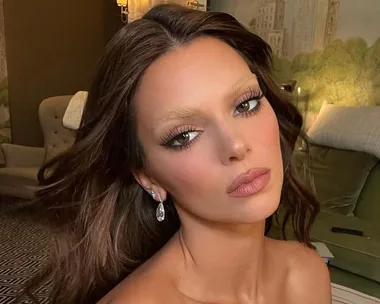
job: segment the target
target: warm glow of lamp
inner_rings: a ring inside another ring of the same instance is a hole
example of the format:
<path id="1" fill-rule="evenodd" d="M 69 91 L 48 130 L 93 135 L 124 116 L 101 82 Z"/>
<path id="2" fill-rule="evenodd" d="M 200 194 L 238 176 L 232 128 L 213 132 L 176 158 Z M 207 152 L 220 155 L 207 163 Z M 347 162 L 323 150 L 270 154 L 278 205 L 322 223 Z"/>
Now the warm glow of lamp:
<path id="1" fill-rule="evenodd" d="M 299 96 L 301 93 L 301 87 L 298 87 L 297 91 Z"/>
<path id="2" fill-rule="evenodd" d="M 118 6 L 125 7 L 129 6 L 128 5 L 128 0 L 117 0 L 117 2 Z"/>

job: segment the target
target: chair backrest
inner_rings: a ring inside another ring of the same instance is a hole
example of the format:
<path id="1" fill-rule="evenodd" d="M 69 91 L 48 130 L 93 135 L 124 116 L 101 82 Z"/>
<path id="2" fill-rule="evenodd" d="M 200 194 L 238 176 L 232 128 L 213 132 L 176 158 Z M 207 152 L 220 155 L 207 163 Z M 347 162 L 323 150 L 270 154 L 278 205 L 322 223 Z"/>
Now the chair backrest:
<path id="1" fill-rule="evenodd" d="M 59 96 L 48 98 L 42 101 L 39 107 L 39 119 L 44 138 L 44 144 L 46 152 L 45 162 L 51 159 L 71 146 L 75 140 L 75 131 L 68 129 L 64 127 L 62 121 L 65 111 L 72 96 Z"/>

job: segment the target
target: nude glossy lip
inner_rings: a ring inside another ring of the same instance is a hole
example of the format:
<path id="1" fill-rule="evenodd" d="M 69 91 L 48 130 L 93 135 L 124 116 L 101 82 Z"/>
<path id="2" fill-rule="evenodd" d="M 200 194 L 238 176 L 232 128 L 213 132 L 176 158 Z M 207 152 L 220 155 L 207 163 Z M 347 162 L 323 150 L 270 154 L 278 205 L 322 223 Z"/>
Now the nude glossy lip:
<path id="1" fill-rule="evenodd" d="M 269 183 L 270 177 L 270 168 L 253 168 L 244 173 L 237 177 L 227 189 L 227 193 L 232 196 L 236 197 L 240 197 L 249 196 L 257 193 L 263 189 Z"/>

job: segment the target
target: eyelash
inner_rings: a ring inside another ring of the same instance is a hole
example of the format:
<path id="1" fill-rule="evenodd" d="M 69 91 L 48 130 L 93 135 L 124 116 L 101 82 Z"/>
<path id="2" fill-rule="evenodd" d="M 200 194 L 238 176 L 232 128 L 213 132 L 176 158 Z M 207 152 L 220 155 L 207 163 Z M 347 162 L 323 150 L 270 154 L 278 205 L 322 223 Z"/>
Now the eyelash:
<path id="1" fill-rule="evenodd" d="M 261 90 L 258 95 L 256 92 L 256 91 L 251 88 L 249 88 L 249 91 L 242 96 L 236 103 L 235 108 L 244 103 L 251 101 L 257 101 L 257 104 L 254 109 L 253 109 L 248 112 L 241 113 L 240 115 L 247 117 L 249 117 L 256 114 L 260 111 L 262 106 L 262 102 L 261 101 L 264 96 L 264 94 Z"/>
<path id="2" fill-rule="evenodd" d="M 198 139 L 198 136 L 194 139 L 182 145 L 176 145 L 178 146 L 171 145 L 171 141 L 172 142 L 180 135 L 185 133 L 196 132 L 201 132 L 194 127 L 192 126 L 188 126 L 184 126 L 178 127 L 168 133 L 162 137 L 162 143 L 161 145 L 174 150 L 182 150 L 189 147 L 191 145 Z"/>
<path id="3" fill-rule="evenodd" d="M 182 145 L 174 146 L 170 144 L 180 135 L 185 133 L 196 132 L 202 132 L 191 126 L 182 126 L 178 127 L 164 135 L 161 139 L 162 144 L 161 145 L 173 150 L 183 150 L 189 148 L 197 140 L 199 136 L 192 140 Z M 264 93 L 262 91 L 258 94 L 251 88 L 249 88 L 249 92 L 245 93 L 237 102 L 235 106 L 235 110 L 241 104 L 255 100 L 258 102 L 254 109 L 250 110 L 249 112 L 245 112 L 238 115 L 239 116 L 249 117 L 258 114 L 262 107 L 262 103 L 261 99 L 264 97 Z"/>

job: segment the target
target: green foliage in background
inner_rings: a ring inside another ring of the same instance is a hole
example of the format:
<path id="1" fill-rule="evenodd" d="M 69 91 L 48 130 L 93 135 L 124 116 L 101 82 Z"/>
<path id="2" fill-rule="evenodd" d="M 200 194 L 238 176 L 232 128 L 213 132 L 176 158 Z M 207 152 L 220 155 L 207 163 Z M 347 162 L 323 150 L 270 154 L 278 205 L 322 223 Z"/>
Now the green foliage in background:
<path id="1" fill-rule="evenodd" d="M 297 87 L 301 87 L 303 92 L 308 92 L 310 95 L 309 111 L 318 112 L 321 106 L 324 101 L 340 105 L 361 106 L 380 105 L 380 37 L 370 48 L 364 39 L 360 38 L 354 38 L 346 41 L 338 40 L 334 41 L 322 51 L 317 50 L 311 53 L 303 53 L 298 55 L 291 61 L 281 58 L 274 58 L 274 65 L 276 77 L 280 82 L 292 79 L 297 80 Z"/>

